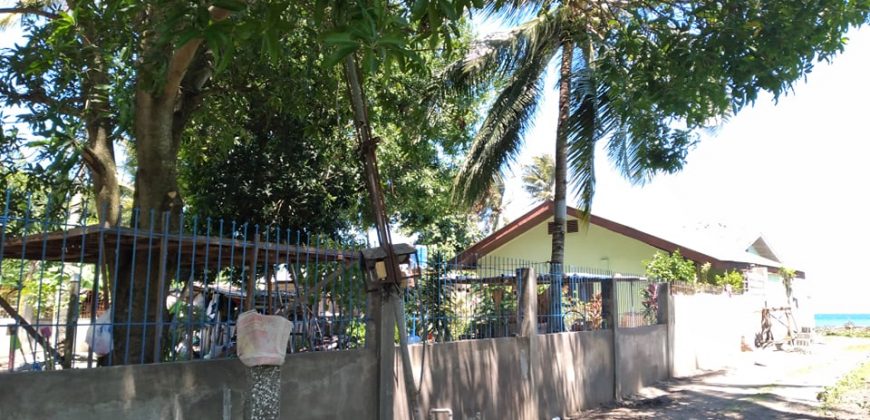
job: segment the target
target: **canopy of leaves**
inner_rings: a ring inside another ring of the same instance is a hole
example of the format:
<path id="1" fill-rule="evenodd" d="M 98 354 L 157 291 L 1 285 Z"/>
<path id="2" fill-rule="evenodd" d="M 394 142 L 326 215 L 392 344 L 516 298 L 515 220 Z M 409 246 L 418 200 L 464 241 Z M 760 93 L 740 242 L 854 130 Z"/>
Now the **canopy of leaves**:
<path id="1" fill-rule="evenodd" d="M 496 78 L 502 86 L 478 132 L 477 138 L 457 181 L 457 193 L 468 202 L 473 202 L 488 186 L 499 171 L 516 157 L 542 97 L 544 71 L 565 45 L 572 48 L 574 61 L 571 73 L 572 92 L 568 99 L 570 111 L 566 124 L 569 172 L 582 207 L 588 209 L 595 189 L 594 154 L 598 141 L 605 141 L 610 160 L 630 181 L 642 183 L 658 172 L 672 173 L 682 168 L 688 151 L 695 142 L 693 131 L 739 111 L 757 99 L 760 92 L 769 91 L 776 98 L 790 90 L 793 83 L 808 74 L 816 61 L 829 60 L 844 47 L 847 29 L 866 22 L 870 5 L 867 1 L 836 1 L 776 2 L 733 0 L 718 2 L 687 1 L 671 2 L 626 1 L 542 3 L 532 18 L 508 33 L 482 40 L 472 54 L 445 72 L 445 88 L 477 91 L 490 88 Z"/>
<path id="2" fill-rule="evenodd" d="M 300 5 L 285 17 L 298 29 L 277 39 L 277 57 L 268 55 L 259 39 L 240 40 L 236 46 L 237 56 L 212 83 L 210 96 L 185 133 L 180 162 L 183 191 L 189 206 L 197 213 L 264 224 L 276 224 L 299 230 L 336 236 L 351 229 L 364 229 L 371 224 L 368 198 L 360 177 L 359 156 L 341 69 L 326 63 L 334 49 L 320 38 L 316 18 Z M 392 219 L 408 233 L 420 233 L 419 241 L 443 241 L 450 250 L 467 246 L 475 237 L 476 221 L 460 213 L 450 199 L 450 181 L 455 173 L 458 157 L 470 141 L 470 126 L 479 105 L 478 99 L 466 94 L 449 95 L 433 106 L 424 106 L 418 93 L 431 84 L 429 71 L 416 67 L 390 67 L 391 71 L 370 72 L 366 81 L 372 129 L 380 141 L 378 155 L 384 191 Z M 466 34 L 464 28 L 456 40 L 457 52 L 437 51 L 415 53 L 425 69 L 437 69 L 457 58 Z"/>

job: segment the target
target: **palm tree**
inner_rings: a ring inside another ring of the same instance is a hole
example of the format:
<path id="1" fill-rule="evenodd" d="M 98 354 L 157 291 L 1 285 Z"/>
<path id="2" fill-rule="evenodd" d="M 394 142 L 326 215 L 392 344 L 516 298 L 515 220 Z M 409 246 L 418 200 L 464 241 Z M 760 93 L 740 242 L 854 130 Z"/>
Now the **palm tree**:
<path id="1" fill-rule="evenodd" d="M 547 154 L 543 154 L 538 156 L 533 156 L 531 164 L 524 165 L 522 174 L 523 188 L 532 198 L 536 202 L 553 200 L 553 196 L 555 181 L 555 171 L 554 169 L 555 163 L 552 155 Z"/>
<path id="2" fill-rule="evenodd" d="M 560 59 L 558 120 L 553 175 L 554 224 L 549 274 L 553 280 L 551 302 L 551 330 L 561 331 L 561 284 L 567 209 L 567 188 L 569 173 L 581 210 L 588 216 L 595 187 L 594 156 L 597 141 L 607 137 L 609 156 L 627 179 L 641 183 L 658 170 L 673 171 L 680 168 L 689 142 L 687 131 L 671 130 L 658 120 L 657 110 L 627 108 L 625 101 L 612 101 L 609 86 L 596 80 L 596 34 L 602 21 L 607 21 L 606 9 L 576 9 L 572 0 L 550 9 L 542 9 L 537 16 L 507 33 L 484 40 L 462 61 L 449 68 L 442 77 L 449 89 L 486 90 L 496 85 L 500 88 L 480 128 L 455 181 L 454 190 L 456 198 L 470 205 L 484 195 L 499 176 L 502 167 L 514 160 L 520 151 L 526 129 L 530 126 L 543 95 L 544 78 L 548 64 L 556 58 Z"/>
<path id="3" fill-rule="evenodd" d="M 507 204 L 504 199 L 505 187 L 504 178 L 500 176 L 490 184 L 490 188 L 473 209 L 477 213 L 485 220 L 484 233 L 491 234 L 499 228 L 502 220 L 502 215 Z"/>
<path id="4" fill-rule="evenodd" d="M 543 79 L 549 62 L 561 54 L 559 85 L 559 109 L 553 177 L 555 210 L 550 265 L 550 273 L 553 280 L 551 291 L 551 314 L 557 322 L 551 322 L 550 330 L 561 331 L 561 285 L 567 206 L 566 196 L 569 159 L 572 169 L 572 177 L 584 210 L 588 212 L 595 183 L 593 157 L 595 142 L 614 127 L 613 120 L 592 78 L 590 48 L 585 48 L 587 54 L 575 54 L 576 44 L 587 45 L 589 41 L 568 12 L 568 5 L 542 11 L 539 15 L 502 37 L 487 40 L 463 62 L 453 67 L 446 78 L 457 86 L 487 85 L 487 81 L 495 74 L 506 80 L 480 128 L 455 183 L 457 196 L 470 203 L 486 192 L 504 164 L 515 158 L 519 152 L 524 132 L 531 123 L 543 94 Z"/>

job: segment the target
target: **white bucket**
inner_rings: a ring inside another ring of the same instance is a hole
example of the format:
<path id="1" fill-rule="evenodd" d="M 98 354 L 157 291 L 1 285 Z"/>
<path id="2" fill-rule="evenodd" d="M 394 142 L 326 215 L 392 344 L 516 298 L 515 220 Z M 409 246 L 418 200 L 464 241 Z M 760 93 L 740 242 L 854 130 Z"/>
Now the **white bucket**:
<path id="1" fill-rule="evenodd" d="M 282 316 L 258 314 L 254 309 L 240 314 L 237 323 L 237 353 L 242 363 L 249 367 L 266 365 L 283 366 L 292 323 Z"/>

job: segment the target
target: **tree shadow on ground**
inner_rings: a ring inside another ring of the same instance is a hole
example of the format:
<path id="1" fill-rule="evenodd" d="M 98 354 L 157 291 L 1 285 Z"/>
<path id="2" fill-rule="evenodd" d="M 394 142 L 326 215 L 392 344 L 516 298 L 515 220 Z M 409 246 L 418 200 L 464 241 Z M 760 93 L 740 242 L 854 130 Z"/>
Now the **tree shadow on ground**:
<path id="1" fill-rule="evenodd" d="M 760 419 L 828 419 L 815 406 L 792 401 L 779 395 L 767 392 L 760 392 L 742 395 L 708 390 L 675 390 L 664 396 L 648 399 L 628 400 L 585 412 L 580 418 L 599 419 Z"/>

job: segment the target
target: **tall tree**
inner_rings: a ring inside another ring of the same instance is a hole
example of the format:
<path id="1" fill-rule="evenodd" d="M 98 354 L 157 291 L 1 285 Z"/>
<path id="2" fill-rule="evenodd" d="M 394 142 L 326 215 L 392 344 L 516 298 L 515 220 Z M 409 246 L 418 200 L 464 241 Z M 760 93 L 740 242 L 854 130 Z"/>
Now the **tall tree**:
<path id="1" fill-rule="evenodd" d="M 555 159 L 555 208 L 550 275 L 560 279 L 563 260 L 567 182 L 569 175 L 581 208 L 588 214 L 595 187 L 594 156 L 597 143 L 603 139 L 613 164 L 632 182 L 642 183 L 658 172 L 673 172 L 681 169 L 688 150 L 695 141 L 692 132 L 722 115 L 735 112 L 754 101 L 760 91 L 770 91 L 776 98 L 811 70 L 816 60 L 828 60 L 843 48 L 845 31 L 866 21 L 870 4 L 863 2 L 818 0 L 796 4 L 733 0 L 713 3 L 698 1 L 670 2 L 626 1 L 589 2 L 574 0 L 539 6 L 535 17 L 508 33 L 482 41 L 474 52 L 447 73 L 448 87 L 464 89 L 491 85 L 493 76 L 505 81 L 481 126 L 456 183 L 457 194 L 468 203 L 474 202 L 489 186 L 500 169 L 515 158 L 543 93 L 543 75 L 550 60 L 559 59 L 559 96 Z M 555 295 L 553 311 L 559 311 L 560 299 Z"/>
<path id="2" fill-rule="evenodd" d="M 267 13 L 270 2 L 252 3 L 252 13 L 263 14 L 261 19 L 244 21 L 245 13 L 231 20 L 231 13 L 245 10 L 245 3 L 238 1 L 192 2 L 180 0 L 142 2 L 123 0 L 99 1 L 18 1 L 14 7 L 0 9 L 0 13 L 22 15 L 24 41 L 2 55 L 3 64 L 0 87 L 8 105 L 19 106 L 30 111 L 20 118 L 31 125 L 35 135 L 44 140 L 31 143 L 53 163 L 51 169 L 63 178 L 76 166 L 83 164 L 88 168 L 101 223 L 112 226 L 120 222 L 120 185 L 115 154 L 116 141 L 130 141 L 134 148 L 136 164 L 134 204 L 145 212 L 168 213 L 170 218 L 157 217 L 159 231 L 164 220 L 170 221 L 166 228 L 178 225 L 183 202 L 178 188 L 177 159 L 182 133 L 191 116 L 202 104 L 211 75 L 229 60 L 236 39 L 260 34 L 267 42 L 274 40 L 276 33 L 268 30 L 281 13 Z M 145 323 L 159 322 L 157 309 L 163 306 L 156 296 L 166 296 L 167 281 L 163 293 L 152 293 L 152 301 L 146 304 L 144 290 L 157 288 L 157 276 L 153 269 L 148 275 L 146 260 L 134 261 L 124 255 L 107 261 L 119 261 L 122 272 L 130 272 L 123 267 L 136 263 L 136 270 L 130 282 L 119 281 L 115 294 L 132 305 L 115 305 L 115 321 L 132 321 L 133 329 L 140 330 Z M 129 346 L 120 345 L 125 331 L 115 333 L 117 353 L 130 349 L 129 360 L 152 361 L 160 352 L 160 343 L 140 354 L 142 334 L 134 331 Z M 149 217 L 137 219 L 141 227 L 148 228 Z"/>
<path id="3" fill-rule="evenodd" d="M 552 155 L 543 154 L 538 156 L 534 156 L 531 163 L 523 166 L 522 176 L 523 188 L 532 198 L 534 202 L 553 200 L 553 195 L 555 183 L 555 163 Z"/>

